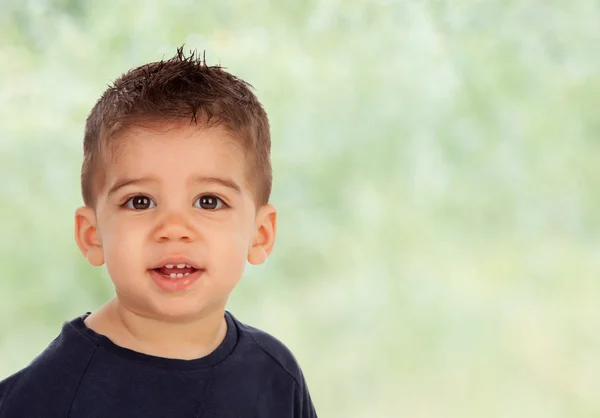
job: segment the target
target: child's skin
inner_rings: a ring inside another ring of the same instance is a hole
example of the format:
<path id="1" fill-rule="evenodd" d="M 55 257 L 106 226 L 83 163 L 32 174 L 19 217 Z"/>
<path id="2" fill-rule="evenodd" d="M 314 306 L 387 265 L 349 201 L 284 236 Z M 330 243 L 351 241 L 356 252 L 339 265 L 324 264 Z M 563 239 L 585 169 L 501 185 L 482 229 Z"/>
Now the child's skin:
<path id="1" fill-rule="evenodd" d="M 240 279 L 247 261 L 253 264 L 262 264 L 272 252 L 276 230 L 276 210 L 271 204 L 256 207 L 242 148 L 224 127 L 199 127 L 186 121 L 178 123 L 135 126 L 118 135 L 118 153 L 105 153 L 104 182 L 97 195 L 95 208 L 85 206 L 77 209 L 75 216 L 75 235 L 78 246 L 91 265 L 100 266 L 105 263 L 117 296 L 87 318 L 84 323 L 91 329 L 110 338 L 115 344 L 146 354 L 168 358 L 191 359 L 202 357 L 212 352 L 222 341 L 226 332 L 224 312 L 229 295 Z M 180 262 L 191 265 L 200 271 L 173 281 L 152 269 Z M 114 189 L 126 180 L 146 179 Z"/>

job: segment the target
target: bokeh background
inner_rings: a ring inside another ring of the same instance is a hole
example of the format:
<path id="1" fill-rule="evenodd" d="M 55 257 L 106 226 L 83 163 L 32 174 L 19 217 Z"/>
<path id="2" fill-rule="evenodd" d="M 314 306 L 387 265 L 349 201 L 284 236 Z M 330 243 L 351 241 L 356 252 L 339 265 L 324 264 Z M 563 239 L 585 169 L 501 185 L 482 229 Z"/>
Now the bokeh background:
<path id="1" fill-rule="evenodd" d="M 113 293 L 105 271 L 87 266 L 73 240 L 73 211 L 81 203 L 79 183 L 84 121 L 94 103 L 112 79 L 136 65 L 171 57 L 179 45 L 205 52 L 208 64 L 220 64 L 254 85 L 269 114 L 273 129 L 274 201 L 280 211 L 278 247 L 266 265 L 250 268 L 228 306 L 241 320 L 273 333 L 294 351 L 303 368 L 321 417 L 600 417 L 600 126 L 600 3 L 590 0 L 432 0 L 374 1 L 344 0 L 270 1 L 172 0 L 166 1 L 0 0 L 0 378 L 26 366 L 59 332 L 63 322 L 101 306 Z"/>

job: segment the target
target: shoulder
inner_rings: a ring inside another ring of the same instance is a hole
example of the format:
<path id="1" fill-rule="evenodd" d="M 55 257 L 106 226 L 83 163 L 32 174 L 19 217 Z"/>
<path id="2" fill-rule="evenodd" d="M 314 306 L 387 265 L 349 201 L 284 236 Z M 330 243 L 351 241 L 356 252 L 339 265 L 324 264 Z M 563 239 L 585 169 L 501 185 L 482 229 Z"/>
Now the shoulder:
<path id="1" fill-rule="evenodd" d="M 278 405 L 276 416 L 292 416 L 296 418 L 313 418 L 317 417 L 306 382 L 298 362 L 288 347 L 278 339 L 266 332 L 243 323 L 233 318 L 239 332 L 239 342 L 238 346 L 240 354 L 238 359 L 250 367 L 254 376 L 262 376 L 262 380 L 251 379 L 253 387 L 260 386 L 256 407 L 259 412 L 257 416 L 272 416 L 274 406 Z"/>
<path id="2" fill-rule="evenodd" d="M 84 336 L 79 334 L 72 321 L 64 324 L 60 335 L 53 340 L 44 351 L 37 356 L 27 367 L 0 382 L 0 418 L 14 416 L 16 410 L 28 414 L 23 416 L 43 416 L 44 411 L 68 411 L 71 396 L 76 390 L 88 364 L 95 350 L 95 344 Z"/>
<path id="3" fill-rule="evenodd" d="M 253 356 L 259 356 L 271 366 L 279 369 L 289 376 L 296 384 L 300 385 L 303 379 L 301 369 L 296 359 L 291 351 L 285 344 L 275 337 L 264 331 L 241 322 L 231 315 L 239 330 L 240 338 L 250 350 Z"/>
<path id="4" fill-rule="evenodd" d="M 3 402 L 8 396 L 11 390 L 14 385 L 24 373 L 25 373 L 26 369 L 24 369 L 0 381 L 0 412 L 1 414 Z"/>

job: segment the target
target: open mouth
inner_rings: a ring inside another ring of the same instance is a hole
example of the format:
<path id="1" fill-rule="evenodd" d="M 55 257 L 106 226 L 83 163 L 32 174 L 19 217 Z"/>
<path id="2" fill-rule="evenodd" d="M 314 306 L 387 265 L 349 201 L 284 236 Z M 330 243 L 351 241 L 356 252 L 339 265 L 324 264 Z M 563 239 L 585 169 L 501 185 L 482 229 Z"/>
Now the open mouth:
<path id="1" fill-rule="evenodd" d="M 173 264 L 168 264 L 160 268 L 152 269 L 161 275 L 166 278 L 173 279 L 180 279 L 188 276 L 194 273 L 199 270 L 187 264 L 184 263 L 175 265 Z"/>

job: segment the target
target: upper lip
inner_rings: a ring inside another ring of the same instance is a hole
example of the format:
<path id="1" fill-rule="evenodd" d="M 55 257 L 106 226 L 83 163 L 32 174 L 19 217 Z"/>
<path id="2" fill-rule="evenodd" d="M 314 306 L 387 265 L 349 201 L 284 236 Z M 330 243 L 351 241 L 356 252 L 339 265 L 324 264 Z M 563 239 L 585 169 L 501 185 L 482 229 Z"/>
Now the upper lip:
<path id="1" fill-rule="evenodd" d="M 169 257 L 162 260 L 158 263 L 154 265 L 155 266 L 150 268 L 152 269 L 156 269 L 161 268 L 168 264 L 174 265 L 181 264 L 185 264 L 189 265 L 193 268 L 196 269 L 200 269 L 200 268 L 197 263 L 190 259 L 185 257 L 181 257 L 175 256 L 173 257 Z"/>

